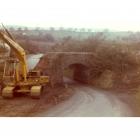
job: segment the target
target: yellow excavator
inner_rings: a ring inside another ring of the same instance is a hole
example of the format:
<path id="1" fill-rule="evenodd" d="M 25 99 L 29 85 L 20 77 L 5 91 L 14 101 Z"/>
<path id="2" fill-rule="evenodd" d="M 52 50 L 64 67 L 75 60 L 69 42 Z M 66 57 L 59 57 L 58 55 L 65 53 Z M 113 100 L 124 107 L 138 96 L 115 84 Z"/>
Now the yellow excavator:
<path id="1" fill-rule="evenodd" d="M 13 58 L 6 58 L 4 61 L 5 64 L 4 65 L 3 74 L 1 79 L 2 91 L 2 97 L 7 98 L 11 98 L 13 97 L 15 93 L 20 94 L 24 93 L 31 94 L 29 95 L 33 98 L 40 98 L 40 96 L 44 85 L 45 86 L 49 81 L 49 77 L 47 76 L 43 76 L 40 71 L 34 70 L 29 71 L 28 68 L 26 60 L 26 55 L 25 51 L 15 40 L 7 29 L 3 26 L 3 30 L 0 30 L 0 40 L 2 40 L 4 45 L 6 43 L 14 53 L 15 57 Z"/>

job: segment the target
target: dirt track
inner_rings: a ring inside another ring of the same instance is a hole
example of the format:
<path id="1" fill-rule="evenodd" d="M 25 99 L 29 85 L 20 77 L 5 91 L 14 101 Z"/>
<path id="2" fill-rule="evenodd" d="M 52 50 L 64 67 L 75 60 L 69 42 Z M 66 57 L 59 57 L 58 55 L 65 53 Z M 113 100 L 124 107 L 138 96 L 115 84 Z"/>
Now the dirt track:
<path id="1" fill-rule="evenodd" d="M 56 116 L 54 117 L 61 116 L 82 116 L 133 116 L 133 114 L 131 110 L 127 104 L 125 103 L 115 95 L 110 93 L 97 90 L 93 89 L 92 87 L 76 84 L 74 85 L 70 85 L 67 89 L 65 88 L 59 87 L 55 89 L 46 89 L 40 100 L 36 100 L 32 99 L 31 98 L 26 96 L 20 97 L 16 97 L 10 100 L 5 100 L 0 97 L 0 116 Z"/>
<path id="2" fill-rule="evenodd" d="M 133 115 L 130 108 L 129 109 L 128 105 L 123 102 L 116 96 L 109 93 L 97 90 L 95 90 L 91 87 L 77 84 L 75 85 L 73 85 L 69 88 L 71 88 L 74 94 L 73 95 L 69 100 L 65 101 L 54 107 L 48 111 L 44 112 L 38 116 L 56 116 L 54 117 L 61 116 L 73 116 L 71 117 L 78 116 L 101 116 L 131 116 Z"/>

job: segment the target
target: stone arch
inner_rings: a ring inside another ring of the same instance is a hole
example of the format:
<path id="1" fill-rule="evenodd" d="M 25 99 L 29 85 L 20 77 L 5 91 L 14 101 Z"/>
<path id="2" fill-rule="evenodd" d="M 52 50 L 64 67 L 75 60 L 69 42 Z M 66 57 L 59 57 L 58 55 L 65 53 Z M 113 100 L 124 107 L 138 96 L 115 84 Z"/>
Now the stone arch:
<path id="1" fill-rule="evenodd" d="M 92 59 L 86 54 L 86 55 L 82 53 L 71 53 L 67 52 L 69 53 L 48 53 L 41 58 L 40 61 L 36 67 L 38 69 L 39 69 L 48 75 L 49 75 L 50 79 L 50 84 L 53 86 L 60 84 L 63 84 L 63 79 L 64 75 L 63 70 L 66 68 L 71 68 L 75 69 L 74 72 L 74 79 L 75 79 L 82 82 L 87 83 L 89 82 L 91 66 Z"/>
<path id="2" fill-rule="evenodd" d="M 72 57 L 65 58 L 68 60 L 62 60 L 63 64 L 62 62 L 63 68 L 66 68 L 70 66 L 71 65 L 75 64 L 79 64 L 84 66 L 88 68 L 88 67 L 92 67 L 91 66 L 88 62 L 88 59 L 86 62 L 85 58 L 83 61 L 81 55 L 80 57 L 76 56 Z"/>

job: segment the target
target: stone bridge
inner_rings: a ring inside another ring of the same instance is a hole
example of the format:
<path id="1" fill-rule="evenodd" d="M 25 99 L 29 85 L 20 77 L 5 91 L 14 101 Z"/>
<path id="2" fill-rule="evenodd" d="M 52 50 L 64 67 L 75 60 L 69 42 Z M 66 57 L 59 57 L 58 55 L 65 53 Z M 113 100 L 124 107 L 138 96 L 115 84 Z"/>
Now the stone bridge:
<path id="1" fill-rule="evenodd" d="M 48 52 L 42 57 L 41 58 L 39 62 L 36 67 L 36 69 L 38 69 L 42 70 L 43 73 L 50 76 L 50 82 L 52 86 L 55 86 L 57 84 L 62 84 L 64 83 L 63 78 L 64 80 L 64 74 L 66 69 L 72 69 L 73 71 L 73 79 L 81 82 L 88 83 L 90 82 L 91 78 L 91 73 L 93 62 L 93 53 L 83 52 Z"/>

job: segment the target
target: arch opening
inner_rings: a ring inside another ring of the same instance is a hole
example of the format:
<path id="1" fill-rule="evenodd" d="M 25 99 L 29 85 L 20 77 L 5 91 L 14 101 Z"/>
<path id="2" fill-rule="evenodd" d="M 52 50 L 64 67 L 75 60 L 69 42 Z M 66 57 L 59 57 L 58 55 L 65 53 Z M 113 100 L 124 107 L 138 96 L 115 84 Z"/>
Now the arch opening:
<path id="1" fill-rule="evenodd" d="M 76 64 L 72 64 L 65 68 L 64 67 L 63 74 L 63 82 L 69 84 L 70 84 L 77 82 L 82 83 L 87 83 L 88 79 L 88 75 L 89 75 L 88 71 L 88 67 L 84 65 L 79 63 L 74 63 Z"/>

